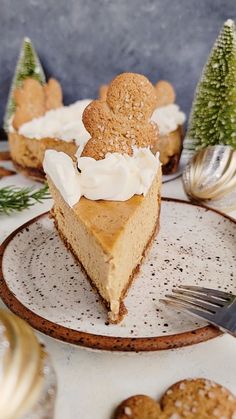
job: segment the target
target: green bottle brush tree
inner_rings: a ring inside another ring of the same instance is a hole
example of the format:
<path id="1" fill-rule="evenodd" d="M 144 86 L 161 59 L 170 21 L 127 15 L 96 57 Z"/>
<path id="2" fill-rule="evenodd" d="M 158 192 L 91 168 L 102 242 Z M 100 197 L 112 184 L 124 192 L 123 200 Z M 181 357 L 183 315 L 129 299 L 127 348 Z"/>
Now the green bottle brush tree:
<path id="1" fill-rule="evenodd" d="M 7 133 L 8 131 L 11 118 L 15 110 L 14 93 L 15 88 L 20 87 L 22 83 L 25 79 L 30 77 L 35 79 L 44 85 L 45 81 L 45 75 L 38 56 L 36 52 L 30 39 L 28 38 L 24 38 L 17 63 L 13 80 L 11 85 L 7 103 L 6 110 L 4 118 L 4 128 Z"/>
<path id="2" fill-rule="evenodd" d="M 197 86 L 190 116 L 188 128 L 184 144 L 184 150 L 187 155 L 191 156 L 196 151 L 211 145 L 222 144 L 229 145 L 236 149 L 236 40 L 235 25 L 232 20 L 227 20 L 224 24 L 217 40 L 213 47 L 203 71 L 202 76 Z"/>

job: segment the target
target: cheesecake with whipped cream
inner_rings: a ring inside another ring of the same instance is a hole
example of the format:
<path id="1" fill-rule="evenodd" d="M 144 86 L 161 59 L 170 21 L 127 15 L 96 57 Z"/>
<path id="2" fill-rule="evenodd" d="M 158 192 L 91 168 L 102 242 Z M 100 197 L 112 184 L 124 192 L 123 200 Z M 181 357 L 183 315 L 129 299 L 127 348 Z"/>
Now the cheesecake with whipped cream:
<path id="1" fill-rule="evenodd" d="M 21 88 L 16 89 L 17 100 L 16 111 L 11 120 L 9 126 L 8 138 L 12 161 L 18 170 L 24 174 L 38 180 L 45 180 L 45 175 L 42 165 L 44 157 L 45 150 L 50 149 L 54 149 L 58 151 L 62 151 L 73 157 L 78 147 L 83 147 L 86 142 L 90 137 L 82 122 L 82 115 L 85 108 L 91 101 L 90 99 L 80 100 L 68 106 L 62 106 L 62 95 L 60 86 L 58 82 L 54 80 L 54 86 L 51 78 L 46 86 L 41 86 L 36 80 L 26 79 Z M 55 92 L 55 84 L 57 89 Z"/>
<path id="2" fill-rule="evenodd" d="M 109 321 L 116 323 L 120 321 L 127 312 L 123 301 L 134 277 L 137 273 L 147 251 L 159 229 L 161 173 L 161 165 L 159 161 L 159 155 L 155 156 L 149 149 L 135 149 L 132 157 L 116 153 L 108 153 L 105 159 L 97 161 L 88 157 L 78 157 L 76 164 L 68 155 L 52 150 L 45 151 L 44 169 L 46 173 L 50 191 L 54 200 L 53 215 L 58 230 L 67 247 L 72 251 L 76 258 L 82 265 L 91 283 L 97 290 L 109 310 Z"/>
<path id="3" fill-rule="evenodd" d="M 39 180 L 45 180 L 45 175 L 42 165 L 46 149 L 54 149 L 58 151 L 62 151 L 73 157 L 79 147 L 83 147 L 89 138 L 89 135 L 82 122 L 82 115 L 85 108 L 90 102 L 90 99 L 86 99 L 77 101 L 71 105 L 48 111 L 41 117 L 35 118 L 31 121 L 24 123 L 17 131 L 11 126 L 8 137 L 11 154 L 13 161 L 18 170 L 29 176 Z"/>
<path id="4" fill-rule="evenodd" d="M 159 153 L 153 154 L 151 147 L 158 139 L 158 128 L 149 120 L 155 106 L 156 96 L 154 86 L 141 74 L 125 73 L 116 77 L 109 86 L 106 99 L 93 101 L 83 112 L 83 121 L 91 136 L 84 149 L 77 150 L 75 162 L 66 154 L 52 150 L 46 151 L 43 165 L 54 202 L 52 213 L 56 227 L 67 248 L 71 250 L 84 269 L 93 287 L 95 287 L 107 308 L 109 322 L 116 323 L 120 322 L 126 313 L 124 299 L 129 288 L 142 263 L 143 259 L 159 228 L 161 173 L 161 164 L 159 160 Z"/>
<path id="5" fill-rule="evenodd" d="M 186 119 L 185 115 L 180 109 L 178 105 L 174 103 L 170 103 L 170 104 L 159 107 L 157 107 L 152 116 L 151 120 L 158 125 L 160 135 L 157 142 L 153 148 L 153 152 L 156 153 L 158 150 L 160 154 L 160 158 L 162 165 L 162 172 L 166 175 L 170 174 L 175 173 L 178 168 L 180 158 L 182 150 L 183 138 L 183 125 Z"/>

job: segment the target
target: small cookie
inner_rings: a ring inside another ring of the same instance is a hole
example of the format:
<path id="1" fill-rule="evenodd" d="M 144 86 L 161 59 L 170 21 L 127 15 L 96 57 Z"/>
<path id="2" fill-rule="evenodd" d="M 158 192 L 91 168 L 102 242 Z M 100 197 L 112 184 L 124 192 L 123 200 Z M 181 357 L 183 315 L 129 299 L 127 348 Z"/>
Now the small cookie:
<path id="1" fill-rule="evenodd" d="M 171 104 L 173 104 L 175 101 L 176 96 L 175 91 L 172 85 L 172 84 L 167 81 L 163 80 L 162 80 L 158 82 L 155 87 L 157 95 L 157 100 L 156 107 L 160 107 L 165 106 Z"/>
<path id="2" fill-rule="evenodd" d="M 83 122 L 91 137 L 85 146 L 82 155 L 92 157 L 98 160 L 104 158 L 107 152 L 117 152 L 132 155 L 132 147 L 152 147 L 156 142 L 159 136 L 157 126 L 149 120 L 156 106 L 157 96 L 154 86 L 142 75 L 131 73 L 123 73 L 115 78 L 109 85 L 107 93 L 106 101 L 98 100 L 93 101 L 85 110 L 83 114 Z"/>
<path id="3" fill-rule="evenodd" d="M 56 109 L 63 106 L 62 98 L 62 90 L 60 84 L 56 79 L 50 78 L 47 84 L 44 85 L 45 97 L 45 105 L 46 111 L 53 109 Z"/>
<path id="4" fill-rule="evenodd" d="M 99 89 L 99 98 L 104 101 L 106 101 L 107 93 L 108 89 L 108 85 L 101 85 Z"/>
<path id="5" fill-rule="evenodd" d="M 145 395 L 137 395 L 127 399 L 119 405 L 115 413 L 115 419 L 156 419 L 160 418 L 162 413 L 160 405 L 155 401 L 151 398 Z"/>
<path id="6" fill-rule="evenodd" d="M 16 105 L 16 109 L 13 120 L 13 126 L 17 131 L 21 125 L 33 119 L 44 115 L 45 111 L 45 95 L 43 86 L 36 80 L 31 78 L 25 80 L 20 88 L 15 89 L 14 94 L 14 98 Z"/>
<path id="7" fill-rule="evenodd" d="M 212 418 L 236 419 L 236 398 L 224 387 L 209 380 L 198 378 L 200 379 L 183 380 L 170 387 L 163 395 L 159 403 L 155 401 L 147 396 L 140 395 L 131 397 L 120 404 L 116 410 L 114 419 L 180 419 L 184 418 L 193 419 L 207 419 Z"/>

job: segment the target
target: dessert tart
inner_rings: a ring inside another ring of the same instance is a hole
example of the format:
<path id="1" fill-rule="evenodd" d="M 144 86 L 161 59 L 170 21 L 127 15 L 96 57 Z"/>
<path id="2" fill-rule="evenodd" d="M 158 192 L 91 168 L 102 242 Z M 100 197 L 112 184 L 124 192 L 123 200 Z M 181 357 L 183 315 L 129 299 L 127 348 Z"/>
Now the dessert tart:
<path id="1" fill-rule="evenodd" d="M 42 163 L 46 149 L 53 149 L 64 152 L 73 157 L 78 147 L 82 145 L 88 140 L 89 136 L 82 123 L 82 114 L 85 107 L 90 103 L 89 99 L 78 101 L 69 106 L 63 106 L 62 101 L 62 93 L 60 85 L 55 79 L 50 79 L 44 86 L 34 79 L 29 78 L 23 81 L 21 87 L 15 89 L 14 96 L 16 110 L 12 118 L 8 134 L 9 145 L 12 159 L 15 166 L 20 172 L 37 180 L 41 181 L 45 179 Z"/>
<path id="2" fill-rule="evenodd" d="M 162 164 L 162 172 L 166 175 L 175 173 L 178 168 L 178 166 L 182 150 L 183 138 L 183 125 L 186 118 L 184 113 L 180 111 L 179 107 L 175 102 L 176 96 L 174 88 L 168 81 L 160 80 L 155 86 L 157 94 L 156 108 L 151 117 L 151 121 L 155 122 L 158 126 L 160 135 L 157 142 L 153 147 L 154 155 L 158 150 L 160 154 L 160 160 Z M 99 91 L 99 97 L 104 101 L 107 93 L 108 85 L 101 85 Z"/>
<path id="3" fill-rule="evenodd" d="M 0 368 L 1 372 L 0 379 L 0 417 L 6 419 L 53 419 L 54 408 L 56 392 L 56 376 L 49 357 L 44 348 L 39 342 L 30 326 L 24 321 L 11 313 L 4 310 L 0 310 Z"/>
<path id="4" fill-rule="evenodd" d="M 108 310 L 109 322 L 118 323 L 126 313 L 124 298 L 159 228 L 161 172 L 161 165 L 159 161 L 159 153 L 155 156 L 150 149 L 159 136 L 157 127 L 149 121 L 155 107 L 156 95 L 154 87 L 143 75 L 125 73 L 116 77 L 109 86 L 106 100 L 94 100 L 83 112 L 83 122 L 91 137 L 82 150 L 77 151 L 77 161 L 73 162 L 68 155 L 52 150 L 46 151 L 43 165 L 46 173 L 50 191 L 54 200 L 54 207 L 52 211 L 56 226 L 67 248 L 71 250 L 84 269 L 91 283 L 97 290 Z"/>

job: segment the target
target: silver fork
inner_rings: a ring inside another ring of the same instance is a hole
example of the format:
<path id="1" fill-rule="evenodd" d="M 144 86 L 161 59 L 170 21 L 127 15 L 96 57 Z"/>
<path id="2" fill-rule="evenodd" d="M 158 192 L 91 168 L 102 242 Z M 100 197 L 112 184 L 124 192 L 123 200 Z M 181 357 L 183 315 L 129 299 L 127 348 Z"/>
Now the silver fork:
<path id="1" fill-rule="evenodd" d="M 205 320 L 224 331 L 227 332 L 236 337 L 236 296 L 232 294 L 217 290 L 195 286 L 187 286 L 183 285 L 178 288 L 172 289 L 173 295 L 165 295 L 166 299 L 160 299 L 160 301 L 177 309 L 184 310 L 193 315 Z"/>

